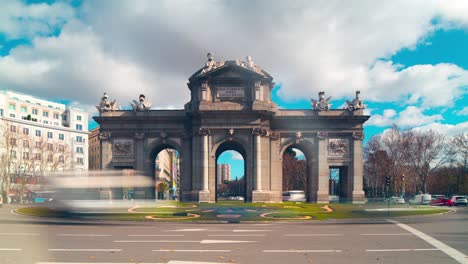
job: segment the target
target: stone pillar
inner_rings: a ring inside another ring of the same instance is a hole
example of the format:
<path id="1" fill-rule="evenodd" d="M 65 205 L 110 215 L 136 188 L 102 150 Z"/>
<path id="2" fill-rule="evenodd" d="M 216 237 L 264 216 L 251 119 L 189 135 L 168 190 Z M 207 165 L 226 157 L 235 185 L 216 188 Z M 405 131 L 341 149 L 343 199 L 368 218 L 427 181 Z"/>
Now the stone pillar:
<path id="1" fill-rule="evenodd" d="M 209 136 L 210 132 L 208 128 L 200 128 L 199 133 L 201 140 L 201 145 L 200 149 L 201 151 L 200 156 L 201 164 L 201 189 L 199 192 L 199 202 L 210 202 L 209 177 Z"/>
<path id="2" fill-rule="evenodd" d="M 312 190 L 311 201 L 318 203 L 329 203 L 329 175 L 328 152 L 328 134 L 323 132 L 317 133 L 316 150 L 316 157 L 312 166 L 313 175 L 312 176 L 312 186 L 309 188 Z"/>
<path id="3" fill-rule="evenodd" d="M 112 160 L 112 145 L 110 141 L 111 136 L 111 132 L 101 132 L 99 135 L 100 145 L 101 169 L 110 169 L 110 164 Z"/>
<path id="4" fill-rule="evenodd" d="M 255 190 L 257 191 L 261 191 L 262 189 L 261 174 L 262 176 L 261 151 L 261 136 L 260 134 L 256 134 L 254 139 L 255 143 Z"/>
<path id="5" fill-rule="evenodd" d="M 135 142 L 134 154 L 135 164 L 135 169 L 140 172 L 144 171 L 145 169 L 145 160 L 146 160 L 144 148 L 144 133 L 140 133 L 138 132 L 134 134 Z"/>
<path id="6" fill-rule="evenodd" d="M 364 136 L 362 132 L 354 132 L 353 135 L 353 154 L 352 152 L 353 158 L 352 169 L 352 173 L 349 173 L 350 177 L 349 181 L 352 185 L 352 203 L 356 203 L 361 204 L 365 202 L 365 195 L 363 189 L 363 151 L 362 140 Z"/>
<path id="7" fill-rule="evenodd" d="M 254 141 L 254 189 L 252 192 L 252 202 L 270 202 L 273 194 L 270 189 L 268 185 L 268 177 L 271 175 L 268 175 L 269 170 L 263 166 L 266 161 L 268 157 L 269 145 L 263 140 L 268 140 L 269 130 L 260 128 L 254 128 L 252 132 Z"/>

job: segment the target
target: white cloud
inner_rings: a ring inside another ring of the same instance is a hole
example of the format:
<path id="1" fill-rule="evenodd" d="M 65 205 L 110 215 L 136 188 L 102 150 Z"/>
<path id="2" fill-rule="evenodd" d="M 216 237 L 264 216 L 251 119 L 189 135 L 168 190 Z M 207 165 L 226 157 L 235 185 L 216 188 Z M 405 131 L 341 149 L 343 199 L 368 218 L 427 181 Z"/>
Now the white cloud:
<path id="1" fill-rule="evenodd" d="M 396 115 L 396 111 L 392 109 L 386 109 L 383 111 L 383 115 L 375 114 L 371 116 L 369 120 L 364 124 L 368 125 L 372 125 L 381 127 L 388 126 L 392 125 L 395 121 L 394 122 L 394 118 Z"/>
<path id="2" fill-rule="evenodd" d="M 432 115 L 426 115 L 418 108 L 414 106 L 408 106 L 406 109 L 401 112 L 400 112 L 398 117 L 395 121 L 396 124 L 401 127 L 415 127 L 424 125 L 438 121 L 443 120 L 443 118 L 440 114 Z"/>
<path id="3" fill-rule="evenodd" d="M 55 98 L 72 98 L 86 105 L 94 105 L 105 90 L 125 106 L 140 93 L 145 93 L 155 108 L 182 107 L 189 99 L 189 91 L 185 84 L 189 76 L 204 64 L 207 51 L 214 51 L 216 59 L 234 59 L 252 55 L 255 61 L 273 75 L 282 88 L 279 93 L 286 98 L 316 97 L 318 90 L 324 90 L 335 99 L 342 97 L 353 97 L 354 90 L 361 90 L 364 100 L 383 101 L 400 101 L 403 106 L 421 103 L 423 107 L 434 106 L 451 106 L 455 98 L 464 92 L 460 87 L 468 84 L 468 72 L 452 64 L 418 65 L 403 69 L 389 61 L 385 62 L 377 59 L 387 58 L 403 48 L 413 48 L 437 28 L 468 27 L 468 1 L 450 1 L 420 0 L 344 2 L 340 1 L 297 1 L 293 3 L 282 1 L 115 1 L 85 1 L 78 19 L 66 3 L 31 5 L 26 6 L 20 2 L 9 2 L 0 10 L 0 29 L 10 37 L 36 36 L 31 47 L 18 47 L 5 57 L 0 57 L 0 82 L 4 88 Z M 66 20 L 68 21 L 59 37 L 43 37 Z M 28 17 L 27 23 L 11 22 L 14 17 Z M 383 115 L 381 120 L 374 118 L 373 122 L 383 125 L 389 122 Z M 437 25 L 430 23 L 436 16 L 441 23 Z"/>
<path id="4" fill-rule="evenodd" d="M 235 151 L 229 150 L 224 153 L 228 153 L 230 156 L 232 160 L 243 160 L 243 159 L 242 155 L 239 152 Z"/>
<path id="5" fill-rule="evenodd" d="M 441 133 L 448 136 L 455 136 L 464 133 L 466 134 L 468 130 L 468 121 L 456 124 L 448 124 L 434 123 L 428 124 L 424 126 L 413 129 L 416 130 L 425 130 L 423 131 L 432 130 Z"/>
<path id="6" fill-rule="evenodd" d="M 468 116 L 468 106 L 465 106 L 464 108 L 458 111 L 455 111 L 455 114 L 458 116 Z"/>

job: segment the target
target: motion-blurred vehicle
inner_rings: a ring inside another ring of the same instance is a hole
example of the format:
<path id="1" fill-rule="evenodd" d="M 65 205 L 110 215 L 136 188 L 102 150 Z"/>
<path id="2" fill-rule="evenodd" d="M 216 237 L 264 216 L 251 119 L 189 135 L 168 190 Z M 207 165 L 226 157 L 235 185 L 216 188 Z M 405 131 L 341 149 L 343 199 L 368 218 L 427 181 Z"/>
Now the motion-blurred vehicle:
<path id="1" fill-rule="evenodd" d="M 410 205 L 411 204 L 421 204 L 426 205 L 430 204 L 432 197 L 430 194 L 418 194 L 414 196 L 409 200 Z"/>
<path id="2" fill-rule="evenodd" d="M 446 197 L 436 197 L 431 200 L 430 205 L 439 206 L 450 206 L 450 207 L 454 205 L 454 204 L 451 199 L 450 199 Z"/>
<path id="3" fill-rule="evenodd" d="M 236 195 L 235 200 L 241 201 L 244 201 L 244 197 L 242 196 L 237 196 Z"/>
<path id="4" fill-rule="evenodd" d="M 32 202 L 35 203 L 44 203 L 53 202 L 55 197 L 56 192 L 54 191 L 41 191 L 43 192 L 38 192 L 32 193 Z"/>
<path id="5" fill-rule="evenodd" d="M 333 202 L 332 203 L 336 202 L 336 203 L 340 201 L 340 200 L 339 196 L 335 195 L 330 195 L 329 198 L 329 202 Z"/>
<path id="6" fill-rule="evenodd" d="M 282 197 L 283 201 L 291 201 L 300 202 L 304 202 L 306 201 L 306 197 L 304 191 L 300 190 L 292 190 L 284 192 Z"/>
<path id="7" fill-rule="evenodd" d="M 0 209 L 3 205 L 3 198 L 1 194 L 0 195 Z"/>
<path id="8" fill-rule="evenodd" d="M 390 197 L 390 202 L 396 204 L 405 204 L 405 200 L 401 197 L 393 196 L 394 197 Z"/>
<path id="9" fill-rule="evenodd" d="M 456 196 L 452 196 L 451 200 L 455 206 L 462 205 L 467 206 L 468 202 L 467 203 L 467 198 L 465 196 L 455 195 Z"/>

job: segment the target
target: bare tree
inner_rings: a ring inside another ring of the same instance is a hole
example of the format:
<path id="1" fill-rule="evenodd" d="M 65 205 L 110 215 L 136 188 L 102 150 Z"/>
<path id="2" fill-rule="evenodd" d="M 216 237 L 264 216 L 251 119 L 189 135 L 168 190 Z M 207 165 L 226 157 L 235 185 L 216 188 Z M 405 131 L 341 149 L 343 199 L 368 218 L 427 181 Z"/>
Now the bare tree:
<path id="1" fill-rule="evenodd" d="M 11 183 L 13 172 L 13 164 L 16 158 L 16 153 L 15 146 L 11 142 L 17 140 L 17 132 L 11 132 L 11 122 L 5 121 L 0 123 L 0 149 L 4 150 L 0 154 L 0 167 L 1 185 L 3 194 L 0 194 L 5 196 L 7 203 L 11 203 L 11 199 L 9 195 L 11 187 Z"/>
<path id="2" fill-rule="evenodd" d="M 305 160 L 300 160 L 296 157 L 296 153 L 291 149 L 287 149 L 283 155 L 283 168 L 282 166 L 283 174 L 283 190 L 287 191 L 288 190 L 304 190 L 307 194 L 307 165 Z"/>
<path id="3" fill-rule="evenodd" d="M 417 191 L 427 192 L 427 179 L 431 171 L 436 169 L 445 164 L 453 158 L 454 154 L 450 145 L 445 136 L 432 130 L 426 131 L 416 131 L 412 130 L 405 132 L 405 136 L 406 140 L 409 144 L 407 146 L 405 158 L 409 165 L 414 171 L 416 175 L 417 185 Z"/>
<path id="4" fill-rule="evenodd" d="M 468 176 L 468 135 L 462 134 L 456 136 L 452 138 L 451 144 L 454 152 L 454 161 L 456 162 L 455 166 L 459 168 L 456 173 L 457 177 L 457 193 L 462 193 L 460 192 L 466 193 L 468 190 L 467 188 L 468 186 L 465 181 Z"/>

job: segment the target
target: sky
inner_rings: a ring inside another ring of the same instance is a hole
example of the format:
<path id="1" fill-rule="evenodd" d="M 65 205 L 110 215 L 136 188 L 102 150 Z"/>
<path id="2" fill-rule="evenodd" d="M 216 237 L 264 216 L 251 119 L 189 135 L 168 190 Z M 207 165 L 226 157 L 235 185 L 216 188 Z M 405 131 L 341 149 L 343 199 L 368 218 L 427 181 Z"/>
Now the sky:
<path id="1" fill-rule="evenodd" d="M 432 129 L 451 136 L 468 130 L 468 1 L 464 0 L 321 1 L 246 1 L 140 0 L 134 1 L 112 0 L 89 1 L 85 0 L 41 1 L 1 0 L 0 17 L 0 89 L 13 90 L 72 105 L 88 111 L 91 116 L 96 115 L 95 106 L 105 91 L 124 108 L 142 92 L 156 109 L 180 109 L 190 98 L 186 84 L 189 76 L 204 65 L 207 51 L 214 53 L 216 60 L 244 59 L 248 54 L 259 65 L 274 77 L 273 100 L 282 108 L 310 109 L 310 98 L 317 98 L 318 91 L 325 91 L 326 96 L 332 96 L 332 108 L 343 108 L 345 100 L 353 98 L 356 90 L 360 90 L 370 118 L 365 125 L 365 141 L 395 124 L 402 128 Z M 91 121 L 90 127 L 97 125 Z"/>

